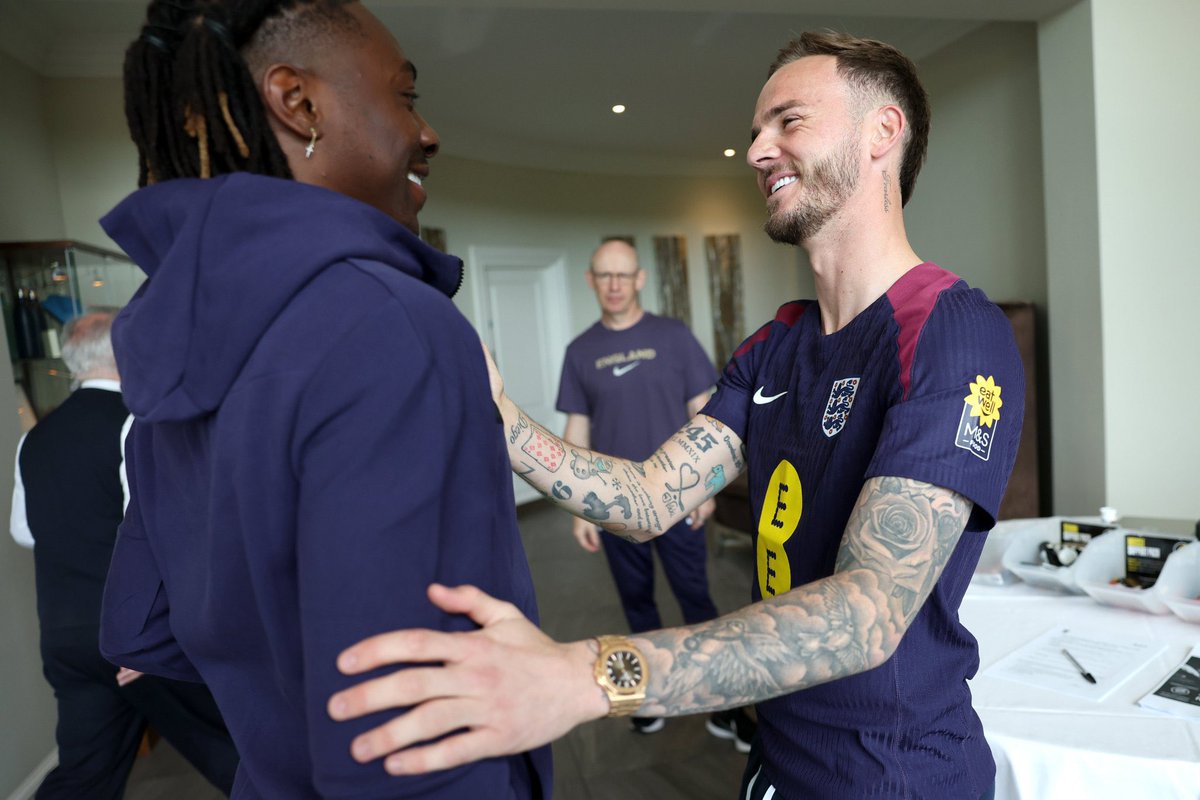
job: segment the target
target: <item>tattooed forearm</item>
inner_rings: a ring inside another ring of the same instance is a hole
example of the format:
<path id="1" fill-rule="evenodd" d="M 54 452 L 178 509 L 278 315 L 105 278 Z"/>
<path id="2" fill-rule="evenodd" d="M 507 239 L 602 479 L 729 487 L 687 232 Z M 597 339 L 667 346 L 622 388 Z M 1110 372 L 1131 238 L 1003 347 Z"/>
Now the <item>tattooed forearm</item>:
<path id="1" fill-rule="evenodd" d="M 571 445 L 526 415 L 504 395 L 499 404 L 511 462 L 516 473 L 548 499 L 574 515 L 642 541 L 665 532 L 741 471 L 741 466 L 733 464 L 726 448 L 741 447 L 735 435 L 716 426 L 715 420 L 700 414 L 646 460 L 638 462 L 603 455 L 581 446 Z M 567 425 L 582 440 L 589 438 L 577 419 Z M 717 433 L 726 439 L 726 446 L 721 448 Z"/>
<path id="2" fill-rule="evenodd" d="M 529 426 L 529 420 L 522 414 L 516 423 L 510 427 L 509 437 L 508 441 L 510 445 L 515 444 L 520 437 L 522 431 L 526 430 Z"/>
<path id="3" fill-rule="evenodd" d="M 697 625 L 654 632 L 635 637 L 649 659 L 651 678 L 647 702 L 639 713 L 646 715 L 673 715 L 745 705 L 870 669 L 887 658 L 876 630 L 883 623 L 875 609 L 886 606 L 886 595 L 869 572 L 859 571 L 828 578 L 745 608 L 733 614 Z"/>
<path id="4" fill-rule="evenodd" d="M 712 468 L 705 482 L 706 497 L 711 497 L 720 491 L 726 484 L 726 479 L 723 465 L 718 464 Z"/>
<path id="5" fill-rule="evenodd" d="M 744 470 L 745 452 L 744 444 L 741 448 L 735 447 L 729 435 L 724 435 L 723 441 L 733 463 L 739 472 Z"/>
<path id="6" fill-rule="evenodd" d="M 952 492 L 908 479 L 880 478 L 868 480 L 847 525 L 835 574 L 703 624 L 643 634 L 635 638 L 649 659 L 651 675 L 647 701 L 639 713 L 646 715 L 673 715 L 743 705 L 869 670 L 889 659 L 950 558 L 970 514 L 972 503 Z"/>
<path id="7" fill-rule="evenodd" d="M 971 512 L 972 504 L 960 495 L 915 480 L 887 477 L 873 479 L 866 484 L 849 519 L 837 562 L 837 571 L 865 568 L 890 577 L 892 586 L 891 595 L 896 610 L 903 615 L 905 628 L 927 597 L 954 548 Z"/>
<path id="8" fill-rule="evenodd" d="M 698 452 L 686 438 L 682 436 L 676 435 L 671 441 L 680 448 L 683 452 L 689 456 L 694 463 L 700 463 L 700 456 Z"/>

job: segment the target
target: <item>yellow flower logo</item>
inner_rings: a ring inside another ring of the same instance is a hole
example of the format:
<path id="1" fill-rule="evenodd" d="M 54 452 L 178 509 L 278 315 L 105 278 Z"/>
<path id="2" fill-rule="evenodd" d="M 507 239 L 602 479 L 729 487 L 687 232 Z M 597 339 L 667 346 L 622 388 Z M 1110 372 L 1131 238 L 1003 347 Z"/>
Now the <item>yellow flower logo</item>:
<path id="1" fill-rule="evenodd" d="M 1001 387 L 995 384 L 993 376 L 989 376 L 985 379 L 982 375 L 977 375 L 976 381 L 969 384 L 971 393 L 963 399 L 971 406 L 971 416 L 978 417 L 981 426 L 990 427 L 1000 419 L 999 409 L 1004 405 L 1001 396 Z"/>

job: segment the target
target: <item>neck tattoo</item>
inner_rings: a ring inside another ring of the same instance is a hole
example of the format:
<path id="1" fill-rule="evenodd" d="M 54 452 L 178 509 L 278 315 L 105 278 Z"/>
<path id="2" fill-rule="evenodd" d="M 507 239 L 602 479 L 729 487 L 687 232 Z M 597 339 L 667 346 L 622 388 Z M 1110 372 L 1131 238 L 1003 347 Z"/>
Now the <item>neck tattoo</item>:
<path id="1" fill-rule="evenodd" d="M 891 203 L 889 193 L 889 176 L 886 170 L 883 173 L 883 209 L 885 213 L 889 213 Z"/>

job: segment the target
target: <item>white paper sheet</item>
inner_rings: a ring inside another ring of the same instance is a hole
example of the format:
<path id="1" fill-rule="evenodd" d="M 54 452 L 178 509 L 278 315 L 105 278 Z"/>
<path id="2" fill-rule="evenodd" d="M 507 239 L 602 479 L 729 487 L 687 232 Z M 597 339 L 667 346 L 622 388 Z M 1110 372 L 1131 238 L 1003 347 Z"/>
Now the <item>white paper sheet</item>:
<path id="1" fill-rule="evenodd" d="M 1102 630 L 1054 627 L 998 661 L 981 673 L 988 676 L 1053 690 L 1088 700 L 1100 701 L 1159 654 L 1166 646 L 1152 640 L 1124 639 L 1117 641 L 1107 638 Z M 1095 684 L 1087 681 L 1063 653 L 1064 648 L 1097 680 Z"/>

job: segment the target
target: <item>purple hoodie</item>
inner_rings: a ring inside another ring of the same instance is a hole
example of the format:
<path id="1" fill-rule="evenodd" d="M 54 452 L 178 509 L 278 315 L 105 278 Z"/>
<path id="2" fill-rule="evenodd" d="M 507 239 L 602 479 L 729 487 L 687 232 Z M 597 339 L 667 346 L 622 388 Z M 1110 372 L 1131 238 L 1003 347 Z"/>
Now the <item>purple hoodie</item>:
<path id="1" fill-rule="evenodd" d="M 548 798 L 552 783 L 548 748 L 424 776 L 394 779 L 377 763 L 359 766 L 349 755 L 352 737 L 394 716 L 394 711 L 343 724 L 328 719 L 328 696 L 357 682 L 338 673 L 334 659 L 342 649 L 367 636 L 398 628 L 470 629 L 470 621 L 437 611 L 424 596 L 429 582 L 474 584 L 536 616 L 533 588 L 516 524 L 508 460 L 476 333 L 448 299 L 461 282 L 461 261 L 430 248 L 388 216 L 352 198 L 292 181 L 236 173 L 215 179 L 170 181 L 135 192 L 103 219 L 104 228 L 150 276 L 115 323 L 113 335 L 126 403 L 137 419 L 126 447 L 132 499 L 116 546 L 105 595 L 100 648 L 113 663 L 166 677 L 206 682 L 214 693 L 243 759 L 233 793 L 236 798 Z"/>

